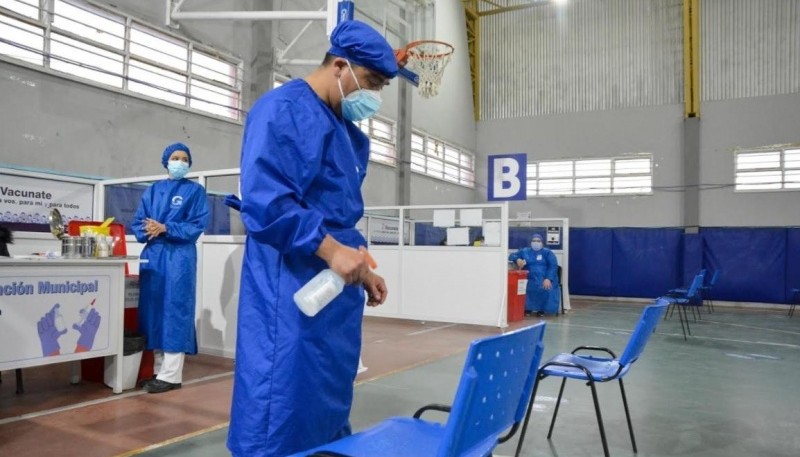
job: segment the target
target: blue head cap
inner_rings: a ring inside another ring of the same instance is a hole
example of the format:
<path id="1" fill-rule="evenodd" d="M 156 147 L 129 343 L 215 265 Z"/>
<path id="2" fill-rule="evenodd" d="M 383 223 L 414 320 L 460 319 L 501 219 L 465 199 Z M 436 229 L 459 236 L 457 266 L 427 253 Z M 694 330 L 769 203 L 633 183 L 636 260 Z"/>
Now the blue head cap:
<path id="1" fill-rule="evenodd" d="M 331 47 L 327 52 L 332 55 L 344 58 L 352 63 L 380 73 L 388 78 L 394 78 L 398 72 L 397 61 L 393 49 L 382 35 L 365 23 L 355 20 L 348 20 L 340 23 L 333 31 L 330 38 Z"/>
<path id="2" fill-rule="evenodd" d="M 162 158 L 162 165 L 167 169 L 167 163 L 172 153 L 176 151 L 184 151 L 188 155 L 190 168 L 192 164 L 192 158 L 189 147 L 182 143 L 175 143 L 166 147 L 163 153 Z"/>
<path id="3" fill-rule="evenodd" d="M 542 241 L 543 243 L 543 238 L 541 234 L 537 233 L 534 233 L 532 237 L 532 241 L 537 241 L 535 240 Z"/>

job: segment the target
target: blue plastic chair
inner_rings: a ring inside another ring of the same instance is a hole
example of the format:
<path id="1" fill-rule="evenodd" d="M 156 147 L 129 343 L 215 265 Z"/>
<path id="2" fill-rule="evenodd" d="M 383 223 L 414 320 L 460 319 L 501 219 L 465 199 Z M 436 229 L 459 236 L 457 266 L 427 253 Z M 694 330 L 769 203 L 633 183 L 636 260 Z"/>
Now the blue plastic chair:
<path id="1" fill-rule="evenodd" d="M 325 456 L 369 457 L 488 457 L 497 444 L 508 440 L 516 431 L 525 414 L 525 409 L 537 378 L 537 370 L 542 358 L 545 322 L 504 334 L 473 341 L 470 346 L 452 407 L 444 405 L 428 405 L 418 410 L 413 418 L 401 417 L 390 418 L 368 429 L 325 445 L 295 454 L 290 457 Z M 450 413 L 446 425 L 419 419 L 428 409 Z"/>
<path id="2" fill-rule="evenodd" d="M 677 308 L 684 338 L 687 341 L 687 334 L 691 335 L 686 307 L 692 307 L 693 315 L 696 321 L 698 317 L 694 312 L 695 308 L 701 306 L 703 301 L 701 292 L 705 275 L 705 270 L 702 270 L 693 280 L 689 288 L 683 293 L 674 293 L 672 292 L 680 289 L 675 289 L 661 298 L 669 302 L 673 312 Z"/>
<path id="3" fill-rule="evenodd" d="M 792 290 L 793 298 L 790 307 L 788 315 L 789 317 L 793 317 L 794 312 L 796 307 L 799 302 L 800 304 L 800 289 L 796 288 Z"/>
<path id="4" fill-rule="evenodd" d="M 640 357 L 648 341 L 669 305 L 667 301 L 658 298 L 655 304 L 646 306 L 620 358 L 608 348 L 592 346 L 579 346 L 570 353 L 561 353 L 551 358 L 539 369 L 538 376 L 539 381 L 551 376 L 563 378 L 547 437 L 551 438 L 567 378 L 585 381 L 591 390 L 605 457 L 609 457 L 609 453 L 595 383 L 618 380 L 634 453 L 638 452 L 622 378 L 629 372 L 632 366 Z M 536 388 L 527 407 L 528 408 L 516 454 L 519 457 L 535 398 Z M 608 353 L 611 357 L 600 357 L 576 354 L 580 351 L 596 351 Z"/>
<path id="5" fill-rule="evenodd" d="M 714 312 L 713 300 L 709 296 L 710 292 L 715 286 L 718 280 L 720 274 L 720 270 L 718 269 L 714 271 L 708 284 L 703 285 L 700 290 L 703 303 L 707 306 L 708 312 L 709 314 Z"/>

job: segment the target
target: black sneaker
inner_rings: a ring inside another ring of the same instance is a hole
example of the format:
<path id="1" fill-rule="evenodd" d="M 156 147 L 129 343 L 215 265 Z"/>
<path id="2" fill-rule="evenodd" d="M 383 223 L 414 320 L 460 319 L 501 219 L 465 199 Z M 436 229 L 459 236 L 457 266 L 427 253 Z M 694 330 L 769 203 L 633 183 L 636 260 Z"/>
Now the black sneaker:
<path id="1" fill-rule="evenodd" d="M 144 379 L 139 382 L 139 387 L 144 387 L 151 382 L 155 380 L 156 380 L 156 375 L 154 375 L 150 378 Z"/>
<path id="2" fill-rule="evenodd" d="M 544 315 L 545 314 L 541 311 L 537 311 L 536 315 L 538 316 L 536 317 L 543 317 Z"/>
<path id="3" fill-rule="evenodd" d="M 181 389 L 181 383 L 171 383 L 157 379 L 151 381 L 144 386 L 144 390 L 149 393 L 161 393 L 176 389 Z"/>

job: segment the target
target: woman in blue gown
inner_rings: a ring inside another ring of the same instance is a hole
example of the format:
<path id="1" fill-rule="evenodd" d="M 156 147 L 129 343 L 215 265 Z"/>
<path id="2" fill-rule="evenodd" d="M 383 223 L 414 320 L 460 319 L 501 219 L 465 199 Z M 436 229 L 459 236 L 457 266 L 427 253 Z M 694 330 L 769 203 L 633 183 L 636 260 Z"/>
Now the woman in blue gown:
<path id="1" fill-rule="evenodd" d="M 144 389 L 151 393 L 160 393 L 181 387 L 183 366 L 185 354 L 197 354 L 195 330 L 195 295 L 197 264 L 196 241 L 205 229 L 209 213 L 205 190 L 201 185 L 184 178 L 192 163 L 190 149 L 182 143 L 176 143 L 167 147 L 162 155 L 162 165 L 168 169 L 169 177 L 150 186 L 143 194 L 132 225 L 137 241 L 146 245 L 140 257 L 148 261 L 140 264 L 140 293 L 138 309 L 139 328 L 146 338 L 146 348 L 155 351 L 155 379 L 145 382 Z"/>

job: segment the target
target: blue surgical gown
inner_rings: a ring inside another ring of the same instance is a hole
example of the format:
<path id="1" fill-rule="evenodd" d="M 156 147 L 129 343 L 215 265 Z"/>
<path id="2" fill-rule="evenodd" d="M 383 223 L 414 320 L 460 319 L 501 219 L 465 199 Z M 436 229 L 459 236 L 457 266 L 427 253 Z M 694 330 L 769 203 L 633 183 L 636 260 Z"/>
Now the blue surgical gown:
<path id="1" fill-rule="evenodd" d="M 247 232 L 240 288 L 235 373 L 228 447 L 236 457 L 282 457 L 320 445 L 349 433 L 349 417 L 361 346 L 361 326 L 365 300 L 363 287 L 351 285 L 314 317 L 305 316 L 293 302 L 293 294 L 327 266 L 315 253 L 326 234 L 351 247 L 366 245 L 364 239 L 355 226 L 364 213 L 360 188 L 365 176 L 369 153 L 369 139 L 351 122 L 341 119 L 315 93 L 304 80 L 294 80 L 261 96 L 249 113 L 244 132 L 241 162 L 241 216 Z"/>
<path id="2" fill-rule="evenodd" d="M 146 348 L 163 350 L 169 352 L 197 353 L 195 326 L 195 296 L 197 263 L 196 242 L 206 227 L 209 213 L 205 190 L 201 185 L 186 179 L 174 180 L 169 179 L 153 183 L 143 194 L 132 225 L 137 240 L 146 245 L 140 257 L 148 262 L 140 264 L 140 293 L 138 309 L 139 329 L 146 337 Z M 146 217 L 165 224 L 167 232 L 148 241 L 145 226 Z"/>
<path id="3" fill-rule="evenodd" d="M 534 251 L 531 247 L 526 247 L 509 256 L 509 260 L 515 263 L 517 259 L 524 259 L 526 263 L 525 269 L 529 272 L 526 293 L 526 303 L 525 308 L 527 312 L 557 313 L 560 302 L 560 287 L 557 275 L 558 263 L 555 255 L 549 248 L 543 248 L 539 251 Z M 552 286 L 551 290 L 545 290 L 542 286 L 544 279 L 550 279 Z"/>

